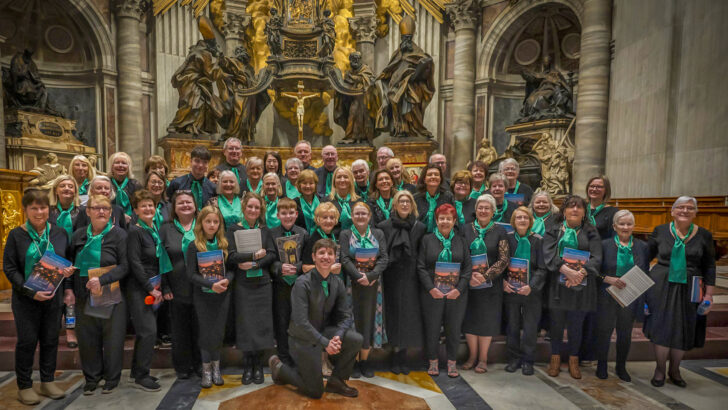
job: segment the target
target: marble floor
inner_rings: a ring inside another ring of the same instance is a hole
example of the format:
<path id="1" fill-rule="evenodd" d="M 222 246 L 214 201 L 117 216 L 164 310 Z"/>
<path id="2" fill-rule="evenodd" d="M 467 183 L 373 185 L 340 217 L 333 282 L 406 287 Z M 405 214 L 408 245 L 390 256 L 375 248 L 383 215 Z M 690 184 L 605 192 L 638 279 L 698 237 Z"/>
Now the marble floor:
<path id="1" fill-rule="evenodd" d="M 57 400 L 44 399 L 35 409 L 101 409 L 105 410 L 128 409 L 140 410 L 151 409 L 330 409 L 521 409 L 525 408 L 554 409 L 725 409 L 728 396 L 728 360 L 684 360 L 681 372 L 688 385 L 684 390 L 667 382 L 662 388 L 655 388 L 649 383 L 654 367 L 654 362 L 630 362 L 627 367 L 634 381 L 625 384 L 616 377 L 611 366 L 609 380 L 599 380 L 594 375 L 594 368 L 582 368 L 583 379 L 574 381 L 565 370 L 557 379 L 546 376 L 544 364 L 537 364 L 535 375 L 530 377 L 504 372 L 504 364 L 491 364 L 485 375 L 463 370 L 460 378 L 450 379 L 444 373 L 434 378 L 421 371 L 412 372 L 407 376 L 377 371 L 375 378 L 352 380 L 352 384 L 360 390 L 360 398 L 350 399 L 334 394 L 325 394 L 321 400 L 309 400 L 298 394 L 293 387 L 274 385 L 267 374 L 265 384 L 244 386 L 240 384 L 240 375 L 233 369 L 226 369 L 225 385 L 201 390 L 198 379 L 178 380 L 171 369 L 156 369 L 152 373 L 160 379 L 163 391 L 151 393 L 136 389 L 128 381 L 128 370 L 124 372 L 121 386 L 109 396 L 98 392 L 91 396 L 82 396 L 83 378 L 79 371 L 58 371 L 57 382 L 67 393 L 66 399 Z M 30 408 L 17 401 L 17 389 L 13 372 L 0 372 L 0 409 Z"/>

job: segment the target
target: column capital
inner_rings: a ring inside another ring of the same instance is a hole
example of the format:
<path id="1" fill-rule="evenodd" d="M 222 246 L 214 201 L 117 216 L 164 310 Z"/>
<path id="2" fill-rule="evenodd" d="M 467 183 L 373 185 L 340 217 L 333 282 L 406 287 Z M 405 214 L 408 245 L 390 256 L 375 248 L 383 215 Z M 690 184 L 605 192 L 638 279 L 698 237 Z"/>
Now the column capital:
<path id="1" fill-rule="evenodd" d="M 348 18 L 350 31 L 354 37 L 357 43 L 362 42 L 375 43 L 376 38 L 377 20 L 376 16 L 372 15 L 364 16 Z"/>
<path id="2" fill-rule="evenodd" d="M 142 15 L 147 11 L 150 4 L 148 0 L 116 0 L 114 3 L 114 11 L 117 17 L 126 17 L 133 18 L 137 20 L 141 20 Z"/>
<path id="3" fill-rule="evenodd" d="M 477 2 L 474 0 L 455 0 L 448 4 L 447 4 L 445 9 L 449 24 L 457 31 L 463 29 L 467 29 L 474 30 L 477 23 L 480 12 Z"/>
<path id="4" fill-rule="evenodd" d="M 224 19 L 223 34 L 226 39 L 231 38 L 241 39 L 245 37 L 245 32 L 251 21 L 251 16 L 244 13 L 240 13 L 226 12 Z"/>

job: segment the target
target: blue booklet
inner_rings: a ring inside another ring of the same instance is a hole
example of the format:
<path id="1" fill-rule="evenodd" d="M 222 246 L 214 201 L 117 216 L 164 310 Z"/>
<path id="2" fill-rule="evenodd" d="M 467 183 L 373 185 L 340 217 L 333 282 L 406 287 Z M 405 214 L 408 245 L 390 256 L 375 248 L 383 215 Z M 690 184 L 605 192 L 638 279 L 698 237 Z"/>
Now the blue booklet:
<path id="1" fill-rule="evenodd" d="M 511 287 L 517 292 L 521 287 L 529 285 L 530 281 L 529 260 L 511 257 L 508 269 L 507 280 Z"/>
<path id="2" fill-rule="evenodd" d="M 569 267 L 577 271 L 584 267 L 588 261 L 590 256 L 590 252 L 569 248 L 564 248 L 562 259 Z M 570 289 L 579 290 L 587 285 L 587 278 L 585 277 L 578 286 L 573 287 Z M 559 277 L 559 283 L 566 286 L 566 277 L 562 272 Z"/>
<path id="3" fill-rule="evenodd" d="M 515 229 L 508 223 L 500 222 L 496 222 L 496 225 L 498 225 L 502 227 L 506 232 L 507 234 L 510 233 L 515 232 Z"/>
<path id="4" fill-rule="evenodd" d="M 71 262 L 51 251 L 46 251 L 38 262 L 34 266 L 28 278 L 23 286 L 35 292 L 50 291 L 54 294 L 64 278 L 62 270 L 73 265 Z"/>
<path id="5" fill-rule="evenodd" d="M 199 272 L 203 277 L 211 285 L 225 278 L 224 257 L 222 250 L 213 250 L 215 251 L 197 252 L 198 268 Z M 210 293 L 214 293 L 210 288 L 203 288 L 203 291 Z"/>
<path id="6" fill-rule="evenodd" d="M 369 273 L 375 268 L 378 252 L 378 248 L 355 248 L 355 257 L 357 270 L 362 273 Z"/>
<path id="7" fill-rule="evenodd" d="M 444 294 L 446 294 L 456 287 L 459 279 L 460 263 L 448 262 L 436 262 L 434 282 L 436 288 L 440 290 Z"/>
<path id="8" fill-rule="evenodd" d="M 486 273 L 488 269 L 488 263 L 487 254 L 480 254 L 471 256 L 472 266 L 472 271 L 477 272 L 484 276 L 486 280 L 482 283 L 476 286 L 470 286 L 470 289 L 482 289 L 489 288 L 493 286 L 492 281 L 488 277 Z"/>
<path id="9" fill-rule="evenodd" d="M 508 193 L 504 194 L 504 199 L 513 203 L 519 206 L 524 205 L 525 201 L 525 196 L 522 194 L 511 193 Z"/>

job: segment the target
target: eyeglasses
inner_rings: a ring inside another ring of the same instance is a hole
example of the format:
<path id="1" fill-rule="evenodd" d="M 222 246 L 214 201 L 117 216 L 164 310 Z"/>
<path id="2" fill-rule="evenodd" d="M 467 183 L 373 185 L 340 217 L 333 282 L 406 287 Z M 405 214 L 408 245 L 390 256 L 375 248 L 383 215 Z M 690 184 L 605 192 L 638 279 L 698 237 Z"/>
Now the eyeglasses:
<path id="1" fill-rule="evenodd" d="M 112 208 L 108 207 L 98 206 L 93 206 L 95 207 L 90 207 L 88 208 L 95 212 L 110 212 Z"/>
<path id="2" fill-rule="evenodd" d="M 399 198 L 398 203 L 403 205 L 407 205 L 411 204 L 411 201 L 408 199 L 400 199 Z"/>
<path id="3" fill-rule="evenodd" d="M 503 168 L 503 171 L 514 171 L 518 170 L 514 167 L 507 167 Z"/>
<path id="4" fill-rule="evenodd" d="M 692 206 L 678 206 L 674 208 L 677 210 L 687 212 L 695 212 L 696 210 L 696 208 Z"/>
<path id="5" fill-rule="evenodd" d="M 591 185 L 587 188 L 591 189 L 596 190 L 601 190 L 605 188 L 603 185 Z"/>

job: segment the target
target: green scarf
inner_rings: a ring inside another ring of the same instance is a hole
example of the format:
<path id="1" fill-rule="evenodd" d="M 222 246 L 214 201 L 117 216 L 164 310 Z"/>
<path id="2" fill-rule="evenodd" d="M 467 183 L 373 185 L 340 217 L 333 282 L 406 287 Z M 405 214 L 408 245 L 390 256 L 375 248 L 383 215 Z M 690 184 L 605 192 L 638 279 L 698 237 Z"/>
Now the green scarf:
<path id="1" fill-rule="evenodd" d="M 504 199 L 503 204 L 501 210 L 498 210 L 498 208 L 496 205 L 496 209 L 493 218 L 496 222 L 503 222 L 503 218 L 508 208 L 508 200 Z M 504 221 L 507 223 L 510 221 Z"/>
<path id="2" fill-rule="evenodd" d="M 484 181 L 481 185 L 480 189 L 476 191 L 477 190 L 472 190 L 469 196 L 469 198 L 477 199 L 478 197 L 482 195 L 484 190 L 485 190 L 486 185 Z"/>
<path id="3" fill-rule="evenodd" d="M 259 228 L 259 224 L 258 220 L 257 220 L 252 228 L 250 226 L 245 218 L 243 218 L 242 221 L 242 226 L 246 229 L 257 229 Z"/>
<path id="4" fill-rule="evenodd" d="M 545 232 L 545 219 L 549 217 L 551 214 L 551 212 L 549 212 L 541 217 L 534 215 L 534 222 L 531 231 L 538 234 L 542 236 L 544 236 Z"/>
<path id="5" fill-rule="evenodd" d="M 191 183 L 191 191 L 197 205 L 197 210 L 201 209 L 204 205 L 203 200 L 202 189 L 202 185 L 200 181 L 194 180 L 190 173 Z"/>
<path id="6" fill-rule="evenodd" d="M 87 238 L 86 243 L 76 257 L 76 264 L 82 277 L 87 277 L 89 269 L 99 268 L 103 238 L 113 227 L 113 223 L 110 219 L 103 231 L 99 234 L 94 236 L 92 233 L 92 224 L 88 225 L 86 234 Z"/>
<path id="7" fill-rule="evenodd" d="M 402 191 L 400 190 L 404 189 L 404 181 L 402 180 L 399 184 L 396 189 L 399 191 Z"/>
<path id="8" fill-rule="evenodd" d="M 531 234 L 531 230 L 528 230 L 524 237 L 519 237 L 517 230 L 515 230 L 514 235 L 517 240 L 517 247 L 513 257 L 528 260 L 530 261 L 531 257 L 531 246 L 530 242 L 528 238 Z"/>
<path id="9" fill-rule="evenodd" d="M 159 236 L 158 230 L 147 225 L 143 220 L 139 219 L 137 224 L 146 231 L 151 234 L 155 244 L 155 255 L 159 262 L 159 274 L 164 274 L 168 272 L 172 271 L 172 264 L 170 259 L 165 249 Z"/>
<path id="10" fill-rule="evenodd" d="M 368 225 L 364 236 L 360 235 L 356 227 L 352 227 L 351 231 L 360 247 L 366 249 L 372 249 L 376 247 L 370 239 L 370 229 Z"/>
<path id="11" fill-rule="evenodd" d="M 194 229 L 196 222 L 194 218 L 190 228 L 187 232 L 176 218 L 174 224 L 180 233 L 183 235 L 181 245 L 182 243 L 182 250 L 186 263 L 187 251 L 190 243 L 191 243 L 195 240 Z"/>
<path id="12" fill-rule="evenodd" d="M 301 196 L 301 195 L 297 188 L 288 180 L 286 180 L 286 196 L 291 199 L 294 199 Z"/>
<path id="13" fill-rule="evenodd" d="M 448 238 L 444 238 L 444 237 L 437 228 L 434 232 L 436 237 L 441 243 L 444 249 L 439 253 L 437 261 L 440 262 L 452 262 L 452 258 L 451 243 L 454 236 L 454 228 L 450 233 Z"/>
<path id="14" fill-rule="evenodd" d="M 162 211 L 163 203 L 161 200 L 156 206 L 156 210 L 153 221 L 154 228 L 158 231 L 161 227 L 164 221 L 164 216 L 161 211 Z"/>
<path id="15" fill-rule="evenodd" d="M 513 194 L 517 194 L 520 186 L 520 183 L 517 179 L 514 189 Z"/>
<path id="16" fill-rule="evenodd" d="M 325 189 L 325 195 L 327 198 L 330 194 L 332 186 L 332 180 L 333 172 L 328 172 L 324 167 L 324 172 L 327 172 L 326 182 Z"/>
<path id="17" fill-rule="evenodd" d="M 347 198 L 341 198 L 337 193 L 335 198 L 340 206 L 341 210 L 340 217 L 340 221 L 342 229 L 350 229 L 352 225 L 352 218 L 350 200 L 350 194 L 345 197 Z"/>
<path id="18" fill-rule="evenodd" d="M 476 220 L 472 223 L 477 233 L 477 237 L 473 241 L 470 246 L 471 255 L 479 255 L 487 253 L 487 247 L 484 241 L 484 238 L 487 232 L 495 225 L 495 222 L 492 218 L 487 227 L 481 228 L 478 221 Z"/>
<path id="19" fill-rule="evenodd" d="M 689 239 L 695 226 L 691 224 L 688 232 L 684 239 L 679 238 L 673 221 L 670 225 L 670 229 L 675 239 L 670 259 L 669 275 L 668 278 L 669 282 L 685 284 L 687 283 L 687 267 L 685 249 L 685 239 Z"/>
<path id="20" fill-rule="evenodd" d="M 604 208 L 606 204 L 604 203 L 603 203 L 598 206 L 592 211 L 591 206 L 588 207 L 588 219 L 591 224 L 595 226 L 596 226 L 595 216 Z"/>
<path id="21" fill-rule="evenodd" d="M 73 225 L 72 221 L 71 212 L 74 208 L 74 204 L 72 202 L 70 207 L 66 210 L 63 210 L 59 202 L 57 206 L 59 213 L 56 220 L 56 225 L 63 228 L 66 232 L 69 240 L 69 244 L 73 233 Z"/>
<path id="22" fill-rule="evenodd" d="M 322 282 L 321 282 L 325 297 L 328 297 L 329 295 L 329 284 L 327 280 L 327 279 L 322 278 Z"/>
<path id="23" fill-rule="evenodd" d="M 261 191 L 263 186 L 262 179 L 263 178 L 261 178 L 255 190 L 253 190 L 250 184 L 250 179 L 246 180 L 247 187 L 249 192 L 254 192 L 258 194 L 260 194 Z"/>
<path id="24" fill-rule="evenodd" d="M 360 190 L 359 185 L 355 183 L 356 187 L 357 195 L 359 195 L 365 202 L 368 201 L 368 195 L 370 181 L 367 178 L 367 183 L 365 189 L 362 191 Z"/>
<path id="25" fill-rule="evenodd" d="M 558 243 L 559 253 L 559 257 L 563 256 L 564 248 L 578 249 L 577 230 L 568 227 L 566 220 L 564 220 L 563 225 L 564 229 L 564 233 Z"/>
<path id="26" fill-rule="evenodd" d="M 311 234 L 316 227 L 315 218 L 315 209 L 319 206 L 320 202 L 317 196 L 314 193 L 312 203 L 310 204 L 307 203 L 303 196 L 300 197 L 300 202 L 303 215 L 307 231 Z"/>
<path id="27" fill-rule="evenodd" d="M 50 223 L 46 221 L 44 233 L 40 236 L 32 225 L 26 220 L 26 229 L 31 239 L 31 243 L 28 248 L 25 254 L 25 261 L 24 272 L 26 280 L 29 277 L 33 270 L 34 265 L 41 259 L 43 254 L 47 251 L 51 251 L 54 252 L 54 248 L 49 239 L 50 229 Z"/>
<path id="28" fill-rule="evenodd" d="M 385 205 L 383 198 L 382 198 L 380 194 L 376 202 L 377 206 L 380 208 L 384 215 L 385 216 L 385 220 L 390 218 L 390 215 L 392 207 L 392 198 L 390 198 L 390 201 L 388 206 Z"/>
<path id="29" fill-rule="evenodd" d="M 331 234 L 330 233 L 330 237 L 321 230 L 320 227 L 317 226 L 315 229 L 315 233 L 316 232 L 320 235 L 322 239 L 330 239 L 334 241 L 334 243 L 337 243 L 337 239 L 333 233 L 333 230 Z"/>
<path id="30" fill-rule="evenodd" d="M 90 181 L 86 178 L 83 182 L 79 188 L 79 195 L 86 195 L 88 192 L 89 182 Z"/>
<path id="31" fill-rule="evenodd" d="M 457 216 L 459 224 L 463 225 L 465 223 L 465 219 L 462 210 L 463 206 L 463 202 L 461 201 L 455 200 L 454 202 L 457 214 Z"/>
<path id="32" fill-rule="evenodd" d="M 269 201 L 266 197 L 266 225 L 271 229 L 281 225 L 279 218 L 277 216 L 277 211 L 278 200 L 277 196 L 275 201 Z"/>
<path id="33" fill-rule="evenodd" d="M 250 278 L 261 277 L 262 275 L 262 269 L 260 268 L 256 268 L 254 269 L 246 270 L 246 278 Z M 251 229 L 246 219 L 244 218 L 243 217 L 242 226 L 246 229 Z M 257 220 L 256 221 L 252 229 L 256 229 L 259 228 L 259 224 Z M 251 261 L 254 262 L 256 261 Z"/>
<path id="34" fill-rule="evenodd" d="M 617 256 L 616 271 L 617 277 L 621 277 L 633 267 L 634 263 L 632 250 L 633 242 L 632 235 L 630 238 L 628 245 L 624 246 L 620 243 L 619 237 L 615 234 L 614 240 L 616 244 L 618 251 Z"/>
<path id="35" fill-rule="evenodd" d="M 239 172 L 237 168 L 237 166 L 231 166 L 231 170 L 235 175 L 238 182 L 238 185 L 240 185 L 240 177 Z"/>
<path id="36" fill-rule="evenodd" d="M 239 198 L 236 194 L 230 203 L 224 195 L 218 195 L 217 200 L 219 209 L 223 217 L 226 228 L 239 222 L 243 219 L 242 212 L 240 196 Z"/>
<path id="37" fill-rule="evenodd" d="M 123 209 L 125 214 L 131 216 L 132 214 L 132 209 L 130 201 L 125 189 L 129 181 L 128 177 L 126 177 L 121 185 L 119 185 L 115 178 L 111 179 L 116 188 L 116 203 Z"/>
<path id="38" fill-rule="evenodd" d="M 425 216 L 425 220 L 427 227 L 427 232 L 432 232 L 436 229 L 435 218 L 434 216 L 437 205 L 437 201 L 440 195 L 439 191 L 433 198 L 426 190 L 425 197 L 428 203 L 428 210 Z"/>

